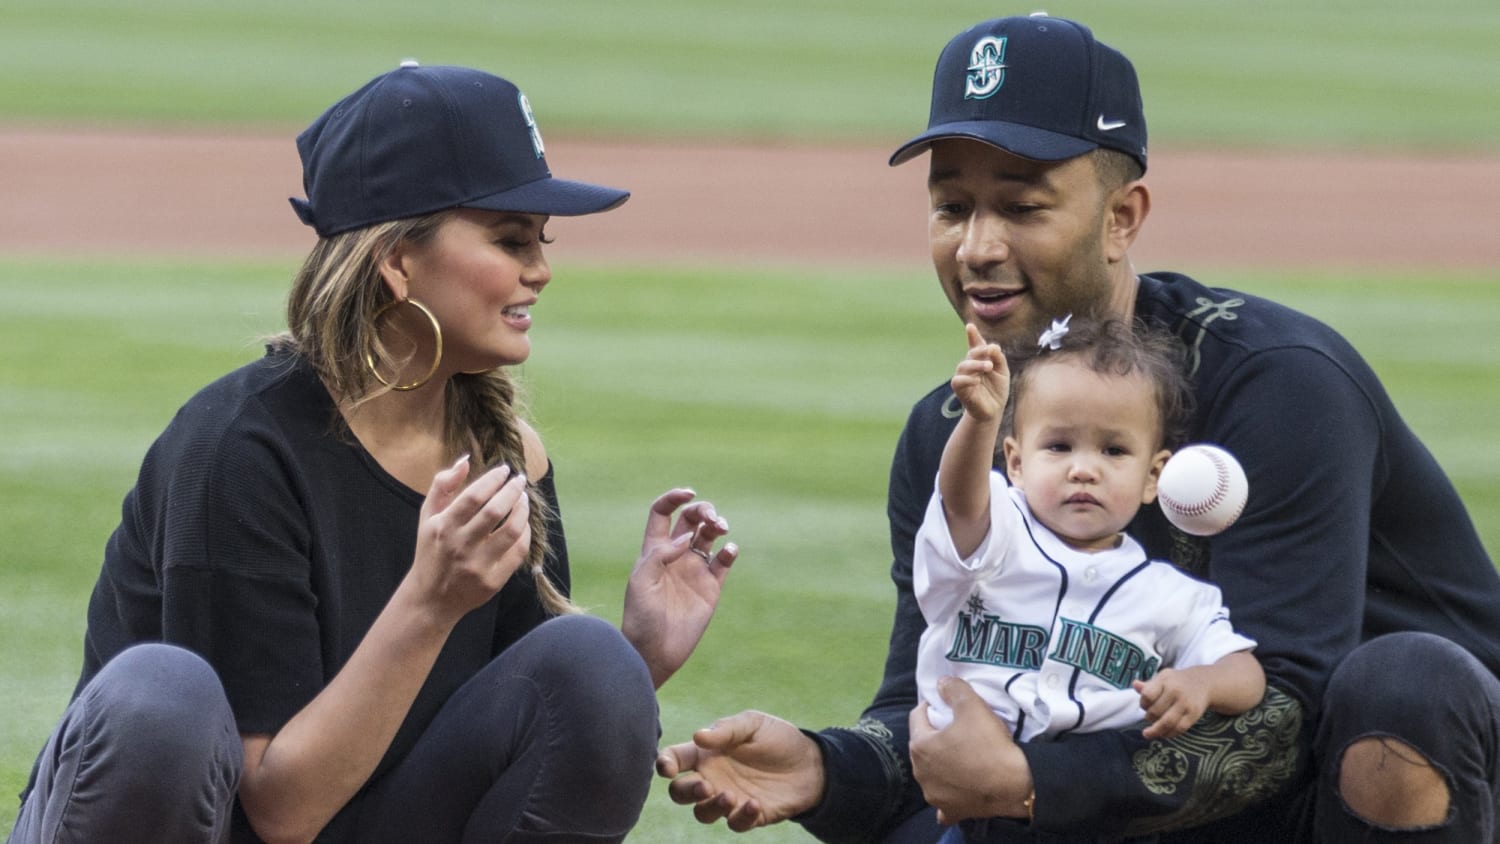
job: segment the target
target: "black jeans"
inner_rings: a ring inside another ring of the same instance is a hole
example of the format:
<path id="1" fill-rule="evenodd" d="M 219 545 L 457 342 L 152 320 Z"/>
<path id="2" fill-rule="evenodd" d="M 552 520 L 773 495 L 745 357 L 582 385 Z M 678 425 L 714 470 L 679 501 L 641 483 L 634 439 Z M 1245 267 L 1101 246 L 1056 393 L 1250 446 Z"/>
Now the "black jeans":
<path id="1" fill-rule="evenodd" d="M 228 839 L 231 809 L 242 769 L 242 744 L 219 680 L 208 663 L 187 650 L 163 644 L 141 644 L 125 650 L 109 662 L 71 702 L 38 759 L 33 781 L 8 841 L 12 844 L 54 844 L 110 841 L 125 844 L 158 844 L 162 842 L 220 842 Z"/>
<path id="2" fill-rule="evenodd" d="M 1409 632 L 1380 636 L 1356 648 L 1334 672 L 1325 695 L 1325 706 L 1313 751 L 1318 774 L 1313 839 L 1319 842 L 1407 841 L 1476 844 L 1499 841 L 1495 814 L 1500 801 L 1500 681 L 1468 652 L 1444 638 L 1425 633 Z M 1422 829 L 1394 830 L 1379 828 L 1353 815 L 1338 796 L 1339 761 L 1347 747 L 1365 737 L 1392 737 L 1416 749 L 1440 772 L 1450 789 L 1449 815 L 1442 823 Z"/>
<path id="3" fill-rule="evenodd" d="M 589 616 L 564 616 L 547 621 L 517 642 L 452 695 L 407 757 L 360 796 L 354 833 L 343 840 L 365 844 L 406 844 L 410 842 L 619 842 L 637 822 L 651 785 L 659 733 L 657 705 L 648 669 L 630 644 L 609 623 Z"/>
<path id="4" fill-rule="evenodd" d="M 374 844 L 406 843 L 621 841 L 638 819 L 650 785 L 659 730 L 655 694 L 644 662 L 611 624 L 588 616 L 565 616 L 545 622 L 513 645 L 454 693 L 404 760 L 359 793 L 317 840 Z M 240 739 L 218 678 L 203 660 L 180 648 L 151 643 L 132 647 L 112 660 L 71 704 L 40 757 L 36 784 L 24 801 L 10 844 L 110 841 L 125 844 L 177 844 L 257 841 L 241 814 L 230 820 L 242 765 Z"/>

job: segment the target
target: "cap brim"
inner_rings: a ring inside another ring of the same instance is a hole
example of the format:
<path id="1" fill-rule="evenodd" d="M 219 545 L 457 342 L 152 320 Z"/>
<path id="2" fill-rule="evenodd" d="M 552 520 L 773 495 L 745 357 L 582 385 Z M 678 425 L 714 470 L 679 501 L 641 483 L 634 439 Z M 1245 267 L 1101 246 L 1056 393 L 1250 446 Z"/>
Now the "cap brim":
<path id="1" fill-rule="evenodd" d="M 964 138 L 982 142 L 1023 158 L 1042 161 L 1060 161 L 1078 156 L 1098 148 L 1098 144 L 1082 139 L 1024 125 L 994 121 L 964 121 L 942 124 L 933 127 L 907 141 L 894 152 L 889 161 L 890 166 L 899 165 L 926 151 L 934 142 L 945 139 Z"/>
<path id="2" fill-rule="evenodd" d="M 461 203 L 461 207 L 470 207 L 488 210 L 563 216 L 578 216 L 608 211 L 624 203 L 630 196 L 629 191 L 577 181 L 547 177 L 504 191 Z"/>

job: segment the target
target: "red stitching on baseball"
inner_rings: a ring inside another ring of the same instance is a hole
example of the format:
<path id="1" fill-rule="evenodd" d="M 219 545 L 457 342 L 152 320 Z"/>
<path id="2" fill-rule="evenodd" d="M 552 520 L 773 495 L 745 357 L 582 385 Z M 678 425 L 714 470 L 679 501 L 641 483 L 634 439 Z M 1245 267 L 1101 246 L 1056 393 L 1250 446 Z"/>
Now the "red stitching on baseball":
<path id="1" fill-rule="evenodd" d="M 1161 494 L 1162 499 L 1170 505 L 1173 509 L 1186 516 L 1198 516 L 1203 515 L 1219 505 L 1224 499 L 1228 491 L 1228 469 L 1221 457 L 1216 453 L 1204 449 L 1199 452 L 1209 458 L 1216 470 L 1216 482 L 1214 492 L 1206 499 L 1200 503 L 1192 505 L 1185 505 L 1175 500 L 1169 495 Z"/>

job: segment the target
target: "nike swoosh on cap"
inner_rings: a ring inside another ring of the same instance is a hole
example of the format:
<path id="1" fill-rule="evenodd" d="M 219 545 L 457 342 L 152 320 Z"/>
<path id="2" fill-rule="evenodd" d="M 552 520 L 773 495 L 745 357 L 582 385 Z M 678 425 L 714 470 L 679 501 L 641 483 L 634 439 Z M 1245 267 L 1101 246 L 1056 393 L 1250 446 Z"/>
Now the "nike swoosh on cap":
<path id="1" fill-rule="evenodd" d="M 1097 128 L 1101 131 L 1110 131 L 1121 128 L 1127 125 L 1127 122 L 1122 120 L 1116 121 L 1107 121 L 1102 113 L 1097 120 Z"/>

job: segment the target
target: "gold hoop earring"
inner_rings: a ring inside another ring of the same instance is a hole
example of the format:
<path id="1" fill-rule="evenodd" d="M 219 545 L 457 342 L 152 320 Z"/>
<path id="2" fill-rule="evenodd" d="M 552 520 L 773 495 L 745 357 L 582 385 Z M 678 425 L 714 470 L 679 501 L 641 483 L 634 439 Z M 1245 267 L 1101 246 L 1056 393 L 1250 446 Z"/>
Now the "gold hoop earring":
<path id="1" fill-rule="evenodd" d="M 427 319 L 432 326 L 435 342 L 435 354 L 431 365 L 425 374 L 415 381 L 407 384 L 393 384 L 379 373 L 371 349 L 367 348 L 364 355 L 367 366 L 377 381 L 395 391 L 408 391 L 416 389 L 425 384 L 437 370 L 442 357 L 443 342 L 441 328 L 434 314 L 416 299 L 409 298 L 391 301 L 378 309 L 372 318 L 372 323 L 377 325 L 383 315 L 396 306 L 410 304 L 419 310 Z"/>

